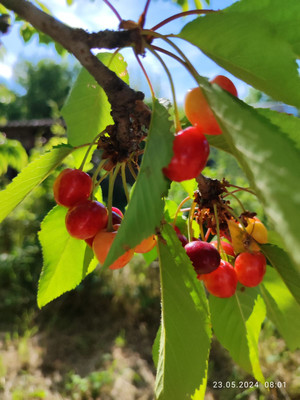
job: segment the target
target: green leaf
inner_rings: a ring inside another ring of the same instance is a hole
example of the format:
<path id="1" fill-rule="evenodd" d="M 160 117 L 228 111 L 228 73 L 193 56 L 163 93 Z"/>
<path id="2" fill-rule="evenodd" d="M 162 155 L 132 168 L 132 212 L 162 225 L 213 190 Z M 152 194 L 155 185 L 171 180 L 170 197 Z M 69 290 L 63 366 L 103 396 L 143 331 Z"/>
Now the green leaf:
<path id="1" fill-rule="evenodd" d="M 190 179 L 192 180 L 187 180 L 180 183 L 183 188 L 193 200 L 194 197 L 194 192 L 197 188 L 197 184 L 196 179 Z"/>
<path id="2" fill-rule="evenodd" d="M 262 324 L 266 315 L 266 308 L 263 300 L 256 289 L 246 287 L 244 291 L 237 290 L 235 295 L 229 298 L 222 299 L 211 295 L 209 299 L 212 321 L 213 331 L 220 342 L 229 352 L 234 361 L 246 371 L 254 376 L 259 382 L 264 382 L 264 378 L 262 374 L 259 362 L 258 349 L 258 339 Z"/>
<path id="3" fill-rule="evenodd" d="M 6 173 L 8 165 L 10 166 L 18 171 L 22 170 L 26 165 L 28 161 L 28 157 L 26 151 L 20 142 L 16 140 L 6 139 L 0 132 L 0 175 Z"/>
<path id="4" fill-rule="evenodd" d="M 271 122 L 273 124 L 280 128 L 281 132 L 285 134 L 293 141 L 296 148 L 300 151 L 300 119 L 292 115 L 287 114 L 268 109 L 264 109 L 256 108 L 256 111 L 263 116 L 269 119 Z"/>
<path id="5" fill-rule="evenodd" d="M 300 306 L 294 299 L 287 287 L 283 283 L 279 275 L 274 268 L 270 268 L 268 267 L 261 286 L 261 292 L 267 308 L 267 316 L 271 319 L 286 342 L 291 351 L 293 351 L 300 347 Z"/>
<path id="6" fill-rule="evenodd" d="M 155 367 L 157 368 L 158 364 L 159 354 L 159 349 L 161 337 L 161 325 L 160 325 L 155 338 L 152 348 L 152 356 Z"/>
<path id="7" fill-rule="evenodd" d="M 50 15 L 52 15 L 52 14 L 48 7 L 42 2 L 38 0 L 34 0 L 34 1 L 39 7 L 40 9 L 41 7 L 41 10 Z"/>
<path id="8" fill-rule="evenodd" d="M 152 263 L 152 262 L 156 260 L 158 256 L 157 251 L 156 245 L 153 249 L 146 253 L 143 253 L 143 257 L 145 261 L 147 267 L 148 266 Z"/>
<path id="9" fill-rule="evenodd" d="M 261 246 L 261 250 L 268 260 L 271 265 L 275 268 L 290 291 L 298 303 L 300 304 L 300 276 L 299 272 L 295 267 L 292 261 L 287 253 L 281 248 L 274 245 L 266 244 Z"/>
<path id="10" fill-rule="evenodd" d="M 172 145 L 174 137 L 170 132 L 171 128 L 171 124 L 167 110 L 155 100 L 152 115 L 152 119 L 144 155 L 138 176 L 131 197 L 130 201 L 117 235 L 113 243 L 104 265 L 104 267 L 108 266 L 124 253 L 125 249 L 133 248 L 144 239 L 155 233 L 155 229 L 160 226 L 160 222 L 163 214 L 164 204 L 162 197 L 166 194 L 169 186 L 169 182 L 164 176 L 162 172 L 162 168 L 167 165 L 172 155 Z"/>
<path id="11" fill-rule="evenodd" d="M 70 236 L 67 231 L 65 225 L 65 218 L 68 208 L 57 206 L 50 211 L 41 224 L 41 230 L 39 233 L 39 239 L 42 247 L 44 263 L 39 282 L 38 295 L 38 306 L 41 308 L 54 299 L 58 297 L 67 291 L 75 288 L 81 281 L 85 275 L 84 266 L 85 255 L 87 244 L 82 240 L 76 239 Z"/>
<path id="12" fill-rule="evenodd" d="M 195 8 L 198 9 L 202 9 L 203 8 L 202 4 L 200 0 L 194 0 Z"/>
<path id="13" fill-rule="evenodd" d="M 197 46 L 208 56 L 222 67 L 241 79 L 277 100 L 300 107 L 300 82 L 296 60 L 300 54 L 300 26 L 299 22 L 300 4 L 299 0 L 290 0 L 287 7 L 279 0 L 251 0 L 242 0 L 221 11 L 198 18 L 185 26 L 179 36 Z"/>
<path id="14" fill-rule="evenodd" d="M 56 148 L 54 148 L 29 164 L 18 175 L 6 188 L 6 189 L 0 192 L 0 202 L 1 206 L 0 211 L 0 222 L 34 189 L 35 188 L 48 177 L 53 170 L 73 151 L 73 148 L 69 146 L 63 146 Z"/>
<path id="15" fill-rule="evenodd" d="M 211 328 L 207 301 L 202 283 L 198 281 L 190 261 L 181 245 L 173 228 L 166 223 L 163 232 L 163 236 L 167 243 L 159 242 L 159 253 L 161 277 L 162 307 L 162 320 L 159 355 L 155 392 L 157 400 L 180 400 L 190 398 L 201 385 L 205 383 L 211 335 Z"/>
<path id="16" fill-rule="evenodd" d="M 85 68 L 82 68 L 62 109 L 62 115 L 66 122 L 68 140 L 71 145 L 76 146 L 92 142 L 96 136 L 106 128 L 106 126 L 114 123 L 110 114 L 111 108 L 104 91 L 87 71 Z M 112 59 L 112 53 L 101 53 L 97 56 L 99 60 L 106 65 L 110 64 L 110 69 L 112 70 L 128 84 L 128 74 L 126 69 L 127 65 L 120 53 Z M 77 163 L 79 165 L 87 149 L 82 149 L 76 156 Z"/>
<path id="17" fill-rule="evenodd" d="M 272 222 L 275 230 L 279 233 L 283 240 L 286 248 L 296 264 L 300 267 L 299 229 L 300 223 L 300 197 L 295 185 L 299 181 L 300 161 L 300 152 L 295 146 L 294 142 L 276 126 L 261 115 L 253 108 L 225 92 L 217 86 L 201 84 L 204 92 L 222 128 L 223 134 L 232 153 L 236 157 L 244 171 L 251 185 L 264 207 L 265 212 Z"/>

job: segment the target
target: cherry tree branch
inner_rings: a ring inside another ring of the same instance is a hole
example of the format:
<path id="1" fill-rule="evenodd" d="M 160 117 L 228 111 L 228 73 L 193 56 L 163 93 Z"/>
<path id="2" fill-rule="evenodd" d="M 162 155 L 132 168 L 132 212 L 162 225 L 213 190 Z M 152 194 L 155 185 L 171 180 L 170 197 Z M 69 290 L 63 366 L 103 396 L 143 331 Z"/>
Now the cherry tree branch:
<path id="1" fill-rule="evenodd" d="M 144 95 L 142 92 L 137 92 L 130 87 L 112 71 L 103 64 L 91 51 L 92 48 L 105 48 L 110 49 L 128 46 L 132 46 L 138 40 L 138 29 L 119 31 L 110 31 L 108 30 L 96 33 L 89 33 L 81 29 L 72 28 L 39 9 L 27 0 L 0 0 L 3 5 L 16 13 L 38 30 L 49 36 L 77 58 L 81 64 L 95 79 L 104 90 L 112 107 L 112 116 L 116 125 L 116 130 L 115 135 L 122 148 L 128 141 L 128 131 L 130 131 L 130 114 L 135 114 L 135 108 L 138 107 L 138 116 L 141 125 L 147 126 L 149 123 L 149 109 L 145 106 L 141 105 Z"/>

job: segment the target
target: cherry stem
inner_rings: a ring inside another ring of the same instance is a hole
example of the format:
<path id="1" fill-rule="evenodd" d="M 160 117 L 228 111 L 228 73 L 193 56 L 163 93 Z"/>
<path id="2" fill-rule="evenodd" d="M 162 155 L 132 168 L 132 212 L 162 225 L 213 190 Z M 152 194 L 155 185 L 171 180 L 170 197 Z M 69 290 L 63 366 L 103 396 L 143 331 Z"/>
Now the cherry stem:
<path id="1" fill-rule="evenodd" d="M 109 68 L 111 64 L 113 61 L 113 60 L 117 54 L 118 54 L 121 49 L 120 47 L 118 48 L 113 52 L 115 53 L 112 53 L 111 57 L 107 65 L 108 69 Z"/>
<path id="2" fill-rule="evenodd" d="M 170 83 L 172 94 L 174 106 L 175 124 L 175 131 L 178 132 L 181 130 L 181 125 L 179 115 L 178 107 L 176 99 L 175 89 L 173 80 L 170 72 L 164 61 L 162 59 L 157 53 L 150 45 L 146 45 L 146 46 L 149 50 L 159 61 L 163 67 L 168 77 Z"/>
<path id="3" fill-rule="evenodd" d="M 176 222 L 178 215 L 181 210 L 181 208 L 187 201 L 191 199 L 191 197 L 189 196 L 187 197 L 181 201 L 181 202 L 177 208 L 174 218 L 172 225 L 174 229 Z"/>
<path id="4" fill-rule="evenodd" d="M 246 211 L 242 203 L 235 194 L 232 193 L 234 192 L 228 192 L 228 195 L 230 195 L 237 201 L 241 208 L 244 213 Z"/>
<path id="5" fill-rule="evenodd" d="M 203 10 L 192 10 L 179 13 L 169 17 L 166 19 L 162 21 L 150 29 L 153 31 L 157 30 L 158 29 L 168 23 L 176 19 L 187 16 L 191 15 L 202 14 L 206 14 L 218 12 L 218 10 L 205 10 L 201 9 Z"/>
<path id="6" fill-rule="evenodd" d="M 113 230 L 112 225 L 112 208 L 113 196 L 113 192 L 115 180 L 119 171 L 121 165 L 119 162 L 114 169 L 115 170 L 112 169 L 109 174 L 109 179 L 108 198 L 107 204 L 108 212 L 108 222 L 107 231 L 111 231 Z"/>
<path id="7" fill-rule="evenodd" d="M 153 100 L 155 97 L 155 93 L 150 79 L 140 59 L 136 53 L 134 52 L 136 58 L 138 63 L 142 70 L 144 74 L 150 89 L 151 95 Z"/>
<path id="8" fill-rule="evenodd" d="M 120 15 L 113 5 L 109 2 L 111 1 L 105 0 L 103 0 L 106 5 L 111 9 L 120 22 L 122 21 L 122 19 Z"/>
<path id="9" fill-rule="evenodd" d="M 91 143 L 90 143 L 88 148 L 83 159 L 79 168 L 79 170 L 83 170 L 83 168 L 84 166 L 90 151 L 93 146 L 101 135 L 102 135 L 103 131 L 101 132 L 97 135 L 96 136 Z"/>
<path id="10" fill-rule="evenodd" d="M 202 241 L 204 238 L 203 222 L 202 215 L 202 209 L 200 212 L 200 218 L 198 218 L 198 222 L 200 229 L 200 234 Z"/>
<path id="11" fill-rule="evenodd" d="M 230 184 L 229 183 L 228 187 L 231 187 L 239 189 L 239 190 L 248 192 L 256 196 L 258 195 L 254 192 L 254 191 L 249 188 L 244 188 L 236 185 Z"/>
<path id="12" fill-rule="evenodd" d="M 215 218 L 217 234 L 217 242 L 218 250 L 220 253 L 221 244 L 220 237 L 219 220 L 217 210 L 217 206 L 215 202 L 213 205 L 213 206 Z"/>
<path id="13" fill-rule="evenodd" d="M 235 212 L 225 204 L 223 206 L 225 207 L 228 212 L 228 213 L 232 215 L 236 221 L 238 221 L 242 226 L 244 231 L 245 229 L 245 227 L 243 222 L 241 218 L 235 214 Z"/>
<path id="14" fill-rule="evenodd" d="M 208 228 L 206 233 L 205 236 L 204 241 L 207 242 L 209 237 L 211 233 L 211 228 Z"/>
<path id="15" fill-rule="evenodd" d="M 93 192 L 95 188 L 98 184 L 96 183 L 97 179 L 97 177 L 107 160 L 105 158 L 103 161 L 102 159 L 94 173 L 92 178 L 93 184 Z"/>
<path id="16" fill-rule="evenodd" d="M 128 167 L 132 175 L 135 180 L 137 179 L 137 176 L 132 166 L 131 160 L 128 164 Z"/>
<path id="17" fill-rule="evenodd" d="M 187 69 L 187 65 L 186 64 L 181 58 L 165 49 L 162 48 L 158 46 L 151 45 L 154 50 L 161 52 L 171 57 L 176 60 L 182 64 L 184 64 Z"/>
<path id="18" fill-rule="evenodd" d="M 166 53 L 167 54 L 175 59 L 183 65 L 193 77 L 197 83 L 198 85 L 198 77 L 200 76 L 194 67 L 179 47 L 176 45 L 169 39 L 164 35 L 160 34 L 156 32 L 152 32 L 151 30 L 143 30 L 142 33 L 148 35 L 158 38 L 159 38 L 165 41 L 178 52 L 183 59 L 183 60 L 176 56 L 171 53 L 170 54 Z"/>
<path id="19" fill-rule="evenodd" d="M 188 221 L 188 238 L 189 242 L 190 242 L 194 235 L 194 231 L 192 226 L 192 222 L 194 217 L 194 213 L 196 205 L 195 200 L 192 204 L 189 214 Z"/>
<path id="20" fill-rule="evenodd" d="M 127 163 L 123 162 L 121 167 L 121 171 L 122 181 L 123 186 L 127 201 L 128 204 L 129 202 L 129 194 L 127 185 L 126 176 L 126 164 Z"/>
<path id="21" fill-rule="evenodd" d="M 145 5 L 144 10 L 141 15 L 139 19 L 139 23 L 142 28 L 143 28 L 146 20 L 146 17 L 150 3 L 151 0 L 147 0 Z"/>
<path id="22" fill-rule="evenodd" d="M 109 175 L 110 171 L 107 171 L 97 182 L 94 186 L 93 192 L 94 190 L 95 192 L 95 190 L 108 175 Z"/>

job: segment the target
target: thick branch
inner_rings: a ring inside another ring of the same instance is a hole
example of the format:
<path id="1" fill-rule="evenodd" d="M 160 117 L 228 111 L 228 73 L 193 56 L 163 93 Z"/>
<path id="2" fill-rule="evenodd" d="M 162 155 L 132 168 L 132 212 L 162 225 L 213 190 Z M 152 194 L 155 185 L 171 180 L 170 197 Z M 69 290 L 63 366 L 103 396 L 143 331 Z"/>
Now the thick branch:
<path id="1" fill-rule="evenodd" d="M 111 48 L 122 47 L 132 45 L 137 38 L 138 34 L 138 29 L 116 32 L 106 30 L 102 32 L 90 34 L 81 29 L 75 29 L 68 26 L 49 15 L 36 7 L 27 0 L 0 0 L 3 5 L 9 9 L 15 12 L 23 19 L 27 21 L 37 29 L 48 35 L 76 57 L 81 64 L 86 68 L 104 90 L 112 107 L 112 115 L 117 127 L 117 140 L 122 143 L 128 141 L 128 135 L 130 114 L 135 114 L 136 101 L 138 101 L 140 125 L 147 125 L 147 120 L 149 120 L 149 110 L 145 110 L 145 116 L 141 110 L 141 101 L 145 95 L 141 92 L 137 92 L 132 89 L 112 71 L 99 61 L 97 57 L 91 53 L 90 49 L 97 47 Z"/>
<path id="2" fill-rule="evenodd" d="M 102 86 L 105 91 L 112 93 L 111 81 L 117 82 L 117 92 L 121 89 L 130 93 L 130 97 L 135 97 L 135 92 L 131 89 L 119 78 L 96 58 L 90 51 L 90 47 L 102 47 L 111 48 L 116 47 L 118 38 L 120 39 L 120 32 L 115 32 L 119 35 L 114 34 L 110 31 L 106 31 L 102 33 L 89 35 L 88 33 L 82 30 L 69 27 L 36 7 L 26 0 L 0 0 L 3 5 L 17 13 L 20 17 L 28 22 L 37 29 L 48 35 L 76 57 L 80 62 L 95 78 L 98 83 Z M 129 38 L 132 40 L 130 33 L 126 32 L 125 41 Z M 124 46 L 124 36 L 122 42 Z"/>

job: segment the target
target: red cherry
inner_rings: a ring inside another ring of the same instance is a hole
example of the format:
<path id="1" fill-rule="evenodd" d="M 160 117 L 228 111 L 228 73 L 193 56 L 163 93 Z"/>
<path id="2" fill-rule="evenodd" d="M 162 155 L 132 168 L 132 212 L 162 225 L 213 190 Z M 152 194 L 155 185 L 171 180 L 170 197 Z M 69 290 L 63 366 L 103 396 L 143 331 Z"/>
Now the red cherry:
<path id="1" fill-rule="evenodd" d="M 55 200 L 59 205 L 67 207 L 71 207 L 77 203 L 84 200 L 88 199 L 90 195 L 92 190 L 93 184 L 91 177 L 86 173 L 80 170 L 68 168 L 64 170 L 59 174 L 54 183 L 53 188 L 54 196 Z"/>
<path id="2" fill-rule="evenodd" d="M 181 243 L 183 247 L 189 243 L 188 240 L 185 235 L 181 234 L 177 234 L 177 236 Z"/>
<path id="3" fill-rule="evenodd" d="M 170 180 L 179 182 L 197 177 L 205 167 L 209 154 L 209 145 L 207 140 L 201 131 L 196 127 L 189 127 L 176 134 L 173 143 L 173 156 L 168 166 L 162 169 L 164 173 Z"/>
<path id="4" fill-rule="evenodd" d="M 100 264 L 104 264 L 106 258 L 114 239 L 115 239 L 117 231 L 110 232 L 103 230 L 98 232 L 94 239 L 93 244 L 93 249 L 94 253 Z M 134 256 L 134 251 L 135 250 L 131 249 L 127 251 L 112 264 L 110 265 L 109 269 L 119 269 L 125 266 L 130 260 Z"/>
<path id="5" fill-rule="evenodd" d="M 181 243 L 184 248 L 187 243 L 188 245 L 188 240 L 185 235 L 182 234 L 180 230 L 177 226 L 173 226 L 174 229 L 176 233 L 178 238 L 181 242 Z"/>
<path id="6" fill-rule="evenodd" d="M 231 80 L 225 76 L 221 75 L 219 75 L 210 81 L 211 84 L 215 84 L 219 85 L 222 89 L 227 91 L 232 94 L 232 95 L 237 97 L 238 95 L 237 90 L 235 86 Z"/>
<path id="7" fill-rule="evenodd" d="M 258 285 L 262 281 L 266 271 L 266 259 L 262 253 L 255 253 L 243 252 L 238 255 L 235 261 L 235 269 L 239 282 L 243 285 L 247 287 L 254 287 Z"/>
<path id="8" fill-rule="evenodd" d="M 121 224 L 122 220 L 122 218 L 119 214 L 114 211 L 112 211 L 112 225 Z"/>
<path id="9" fill-rule="evenodd" d="M 95 236 L 85 239 L 85 243 L 86 242 L 88 246 L 92 248 L 94 237 Z"/>
<path id="10" fill-rule="evenodd" d="M 66 216 L 65 223 L 66 221 L 66 227 L 70 235 L 76 238 L 81 239 L 87 239 L 95 236 L 97 232 L 107 226 L 108 216 L 107 211 L 104 205 L 96 201 L 86 200 L 75 205 L 74 207 L 70 208 Z"/>
<path id="11" fill-rule="evenodd" d="M 199 279 L 203 280 L 205 286 L 208 292 L 213 295 L 217 297 L 224 298 L 231 297 L 235 293 L 238 281 L 237 276 L 235 270 L 230 263 L 223 260 L 222 259 L 218 268 L 212 272 L 208 274 L 203 274 Z"/>
<path id="12" fill-rule="evenodd" d="M 215 270 L 219 266 L 220 262 L 220 255 L 216 248 L 212 244 L 197 240 L 189 243 L 184 247 L 192 263 L 197 274 L 206 274 L 211 272 Z"/>
<path id="13" fill-rule="evenodd" d="M 224 252 L 228 255 L 235 257 L 235 255 L 233 247 L 231 244 L 225 241 L 221 241 L 221 246 Z M 218 248 L 218 242 L 216 241 L 211 241 L 213 242 L 209 242 L 213 245 L 217 248 Z"/>
<path id="14" fill-rule="evenodd" d="M 122 219 L 124 216 L 121 210 L 116 207 L 112 207 L 112 212 L 114 212 L 120 216 Z"/>

